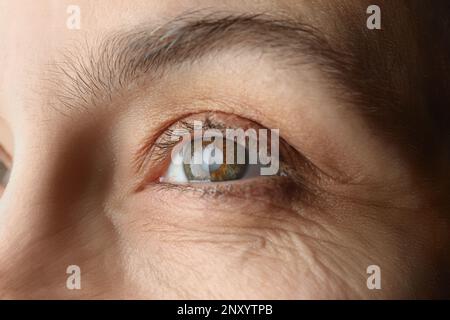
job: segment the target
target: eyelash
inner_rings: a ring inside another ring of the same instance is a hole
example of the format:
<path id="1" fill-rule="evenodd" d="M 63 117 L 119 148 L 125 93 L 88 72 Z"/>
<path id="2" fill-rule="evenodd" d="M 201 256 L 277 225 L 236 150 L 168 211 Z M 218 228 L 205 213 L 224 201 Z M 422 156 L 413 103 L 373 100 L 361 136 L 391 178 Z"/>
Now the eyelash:
<path id="1" fill-rule="evenodd" d="M 194 129 L 193 125 L 185 119 L 203 120 L 203 130 L 212 129 L 224 130 L 231 127 L 223 121 L 217 121 L 215 116 L 219 113 L 204 113 L 196 115 L 187 116 L 173 123 L 155 139 L 142 149 L 141 154 L 144 158 L 140 167 L 143 169 L 145 178 L 136 190 L 140 191 L 150 186 L 159 190 L 175 190 L 179 192 L 186 192 L 203 197 L 217 198 L 230 197 L 250 197 L 254 200 L 257 196 L 264 202 L 270 197 L 275 197 L 279 200 L 294 196 L 299 199 L 304 196 L 310 198 L 309 185 L 306 175 L 312 173 L 314 168 L 310 162 L 280 138 L 280 174 L 276 176 L 252 178 L 227 182 L 186 184 L 180 185 L 160 182 L 161 172 L 166 171 L 170 163 L 172 150 L 180 143 L 179 139 L 173 139 L 179 129 L 187 130 L 192 134 Z M 235 117 L 248 123 L 253 123 L 250 127 L 264 128 L 250 120 L 246 120 L 233 115 L 225 115 Z"/>
<path id="2" fill-rule="evenodd" d="M 173 140 L 172 137 L 177 136 L 180 138 L 183 136 L 178 135 L 176 131 L 179 129 L 183 129 L 187 130 L 192 134 L 194 129 L 192 125 L 185 121 L 178 121 L 175 125 L 176 129 L 169 128 L 163 132 L 163 133 L 157 141 L 155 141 L 154 145 L 151 151 L 152 153 L 153 159 L 157 161 L 162 159 L 166 159 L 170 153 L 173 148 L 179 143 L 179 141 Z M 209 129 L 219 129 L 217 126 L 211 125 L 207 127 L 205 125 L 202 130 Z"/>
<path id="3" fill-rule="evenodd" d="M 150 161 L 158 163 L 164 162 L 164 160 L 170 158 L 170 154 L 174 147 L 178 145 L 180 141 L 172 138 L 175 136 L 182 138 L 182 135 L 177 134 L 177 130 L 186 130 L 192 135 L 194 131 L 194 125 L 184 120 L 179 120 L 173 124 L 160 135 L 159 138 L 154 141 L 153 145 L 148 152 L 149 158 L 145 161 Z M 204 115 L 203 124 L 202 130 L 216 129 L 224 132 L 225 128 L 229 128 L 222 123 L 214 120 L 209 114 Z"/>

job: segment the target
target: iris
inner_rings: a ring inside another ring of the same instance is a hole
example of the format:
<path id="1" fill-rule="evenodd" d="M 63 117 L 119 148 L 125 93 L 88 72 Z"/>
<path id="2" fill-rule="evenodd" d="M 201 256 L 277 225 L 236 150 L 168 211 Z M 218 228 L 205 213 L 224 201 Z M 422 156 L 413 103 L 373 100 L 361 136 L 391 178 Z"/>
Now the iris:
<path id="1" fill-rule="evenodd" d="M 247 149 L 235 142 L 225 139 L 221 145 L 204 141 L 200 150 L 195 150 L 192 144 L 184 149 L 184 159 L 188 159 L 183 164 L 183 169 L 188 181 L 213 181 L 217 182 L 235 180 L 241 179 L 246 173 L 248 168 L 248 154 Z M 231 142 L 233 146 L 233 159 L 228 164 L 226 160 L 227 146 Z M 237 162 L 239 152 L 243 152 L 245 155 L 245 163 L 241 164 Z M 197 163 L 194 159 L 201 159 L 201 161 Z"/>

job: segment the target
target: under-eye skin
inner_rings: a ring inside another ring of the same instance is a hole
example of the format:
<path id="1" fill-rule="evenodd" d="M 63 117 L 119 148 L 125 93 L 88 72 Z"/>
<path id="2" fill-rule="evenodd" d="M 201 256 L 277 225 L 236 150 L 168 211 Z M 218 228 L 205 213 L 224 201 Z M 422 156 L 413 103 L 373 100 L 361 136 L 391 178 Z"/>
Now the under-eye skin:
<path id="1" fill-rule="evenodd" d="M 216 197 L 234 197 L 254 199 L 265 199 L 272 198 L 278 201 L 288 202 L 294 197 L 298 200 L 311 191 L 309 187 L 317 177 L 314 171 L 314 166 L 302 155 L 290 146 L 280 137 L 279 146 L 279 169 L 276 175 L 265 176 L 260 174 L 261 164 L 248 164 L 248 150 L 245 150 L 245 163 L 223 164 L 200 164 L 196 167 L 189 163 L 179 163 L 175 165 L 172 160 L 172 151 L 177 147 L 179 151 L 174 153 L 182 157 L 186 154 L 192 155 L 192 149 L 183 148 L 181 136 L 177 139 L 172 138 L 181 129 L 187 130 L 192 134 L 194 121 L 201 121 L 203 125 L 203 130 L 212 129 L 221 130 L 242 128 L 244 131 L 251 128 L 256 130 L 265 128 L 250 120 L 233 115 L 211 112 L 200 114 L 192 115 L 180 120 L 176 121 L 166 129 L 148 146 L 142 146 L 138 155 L 141 159 L 136 159 L 140 165 L 144 178 L 136 190 L 140 191 L 147 188 L 154 188 L 158 190 L 169 190 L 177 192 L 190 192 L 196 195 Z M 208 141 L 203 143 L 202 150 L 212 143 Z"/>

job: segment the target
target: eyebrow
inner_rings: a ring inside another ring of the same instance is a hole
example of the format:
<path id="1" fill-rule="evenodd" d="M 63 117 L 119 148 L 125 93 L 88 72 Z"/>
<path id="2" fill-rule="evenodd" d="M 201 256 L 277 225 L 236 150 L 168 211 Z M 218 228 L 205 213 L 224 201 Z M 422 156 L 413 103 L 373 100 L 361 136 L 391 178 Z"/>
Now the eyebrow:
<path id="1" fill-rule="evenodd" d="M 80 108 L 80 103 L 86 108 L 97 103 L 99 99 L 107 98 L 111 100 L 114 94 L 137 83 L 141 79 L 162 77 L 170 68 L 178 65 L 197 61 L 208 54 L 221 52 L 230 48 L 241 48 L 258 49 L 265 54 L 273 54 L 276 60 L 290 68 L 302 65 L 313 65 L 336 82 L 343 85 L 349 82 L 348 71 L 352 68 L 353 60 L 351 54 L 337 51 L 330 44 L 320 30 L 302 21 L 285 16 L 281 17 L 267 14 L 233 14 L 215 13 L 205 14 L 197 12 L 182 15 L 157 27 L 145 24 L 137 26 L 126 32 L 117 32 L 100 41 L 98 46 L 94 48 L 86 46 L 87 57 L 81 57 L 70 51 L 63 54 L 64 61 L 57 65 L 57 71 L 65 79 L 58 82 L 58 94 L 59 102 L 70 109 Z"/>

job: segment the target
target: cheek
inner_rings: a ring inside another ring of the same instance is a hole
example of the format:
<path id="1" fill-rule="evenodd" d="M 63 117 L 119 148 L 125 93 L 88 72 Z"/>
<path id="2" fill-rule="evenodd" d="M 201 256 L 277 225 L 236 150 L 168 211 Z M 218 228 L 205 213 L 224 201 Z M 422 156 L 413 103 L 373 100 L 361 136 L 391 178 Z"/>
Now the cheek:
<path id="1" fill-rule="evenodd" d="M 414 271 L 408 266 L 415 261 L 422 261 L 426 247 L 414 246 L 408 248 L 407 244 L 416 242 L 409 231 L 416 215 L 408 211 L 382 209 L 353 203 L 343 205 L 344 201 L 318 209 L 311 208 L 283 209 L 276 205 L 259 202 L 248 203 L 235 201 L 234 205 L 206 200 L 196 200 L 180 192 L 177 198 L 145 193 L 133 196 L 110 212 L 117 235 L 126 281 L 138 296 L 161 298 L 316 298 L 359 298 L 402 297 L 409 284 L 405 284 L 403 278 L 414 284 Z M 379 265 L 382 269 L 384 290 L 375 292 L 367 289 L 367 268 L 371 265 Z M 406 215 L 410 217 L 402 228 L 399 219 Z"/>
<path id="2" fill-rule="evenodd" d="M 328 241 L 328 233 L 316 222 L 274 207 L 265 206 L 263 211 L 251 207 L 225 210 L 198 208 L 193 205 L 186 208 L 175 207 L 163 202 L 152 204 L 152 208 L 143 210 L 143 205 L 136 201 L 119 214 L 115 222 L 122 246 L 123 259 L 129 272 L 127 276 L 129 282 L 144 296 L 159 298 L 233 298 L 238 299 L 253 298 L 322 298 L 328 296 L 340 296 L 349 286 L 332 262 L 336 263 L 337 256 L 342 257 L 342 252 L 338 253 L 339 245 L 322 245 Z M 350 256 L 348 261 L 355 261 Z"/>

